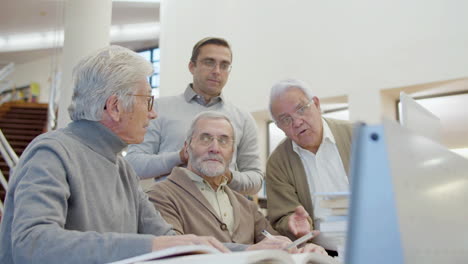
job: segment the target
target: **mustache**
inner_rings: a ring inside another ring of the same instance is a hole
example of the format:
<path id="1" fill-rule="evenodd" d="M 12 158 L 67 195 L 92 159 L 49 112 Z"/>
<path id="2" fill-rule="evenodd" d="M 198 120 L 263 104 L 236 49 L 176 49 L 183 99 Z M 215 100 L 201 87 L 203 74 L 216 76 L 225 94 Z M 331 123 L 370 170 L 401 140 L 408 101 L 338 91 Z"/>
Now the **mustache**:
<path id="1" fill-rule="evenodd" d="M 210 160 L 215 160 L 220 162 L 223 163 L 225 162 L 223 157 L 222 156 L 218 154 L 209 153 L 202 159 L 203 161 Z"/>

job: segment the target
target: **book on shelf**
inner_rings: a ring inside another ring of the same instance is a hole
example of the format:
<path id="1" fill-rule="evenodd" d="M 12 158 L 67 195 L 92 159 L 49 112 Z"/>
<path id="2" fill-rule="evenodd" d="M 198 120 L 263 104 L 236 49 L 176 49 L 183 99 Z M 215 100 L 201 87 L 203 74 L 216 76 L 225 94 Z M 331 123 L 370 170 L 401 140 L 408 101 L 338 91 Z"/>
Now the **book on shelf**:
<path id="1" fill-rule="evenodd" d="M 165 259 L 146 262 L 140 262 L 146 264 L 183 264 L 187 263 L 194 264 L 216 263 L 231 264 L 262 264 L 266 263 L 283 264 L 340 264 L 337 260 L 329 256 L 323 255 L 316 253 L 312 253 L 290 254 L 285 251 L 279 250 L 258 250 L 254 251 L 247 251 L 217 254 L 194 255 L 175 258 Z"/>
<path id="2" fill-rule="evenodd" d="M 186 245 L 182 246 L 177 246 L 168 248 L 161 250 L 155 251 L 145 254 L 113 262 L 108 264 L 125 264 L 140 263 L 146 261 L 159 260 L 189 255 L 210 254 L 221 254 L 222 252 L 215 248 L 205 245 Z"/>

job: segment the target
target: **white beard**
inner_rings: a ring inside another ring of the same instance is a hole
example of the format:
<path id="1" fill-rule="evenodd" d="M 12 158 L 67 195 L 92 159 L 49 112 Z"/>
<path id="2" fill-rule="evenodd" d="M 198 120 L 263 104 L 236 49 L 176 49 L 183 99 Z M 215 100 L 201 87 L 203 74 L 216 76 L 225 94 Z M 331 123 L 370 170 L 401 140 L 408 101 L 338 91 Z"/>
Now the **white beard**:
<path id="1" fill-rule="evenodd" d="M 197 171 L 201 174 L 210 177 L 216 177 L 220 176 L 224 174 L 228 167 L 228 163 L 224 160 L 222 156 L 217 154 L 209 154 L 202 156 L 194 156 L 191 151 L 192 150 L 188 149 L 189 157 L 192 168 Z M 206 159 L 215 159 L 219 161 L 209 161 Z"/>
<path id="2" fill-rule="evenodd" d="M 210 161 L 203 161 L 200 163 L 194 164 L 192 165 L 196 165 L 195 169 L 197 170 L 204 175 L 210 177 L 217 177 L 224 174 L 226 169 L 223 162 L 223 164 L 222 164 L 218 162 Z"/>

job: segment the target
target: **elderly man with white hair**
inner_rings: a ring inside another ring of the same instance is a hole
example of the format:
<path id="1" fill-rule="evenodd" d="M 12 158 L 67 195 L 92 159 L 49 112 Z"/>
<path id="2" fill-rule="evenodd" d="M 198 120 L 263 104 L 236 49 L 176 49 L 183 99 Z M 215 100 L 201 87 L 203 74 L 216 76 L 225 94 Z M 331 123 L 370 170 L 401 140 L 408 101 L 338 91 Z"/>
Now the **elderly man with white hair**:
<path id="1" fill-rule="evenodd" d="M 100 50 L 85 58 L 75 67 L 73 74 L 74 93 L 69 111 L 72 122 L 65 128 L 44 134 L 35 139 L 24 152 L 10 180 L 0 232 L 0 263 L 105 263 L 178 245 L 195 244 L 204 244 L 216 247 L 223 251 L 228 251 L 221 243 L 212 237 L 176 236 L 171 226 L 165 222 L 139 187 L 139 180 L 133 169 L 119 154 L 127 145 L 142 142 L 150 120 L 156 118 L 151 90 L 146 78 L 152 73 L 152 65 L 134 52 L 122 47 L 111 46 Z"/>
<path id="2" fill-rule="evenodd" d="M 350 153 L 352 127 L 350 122 L 323 118 L 321 114 L 319 99 L 313 95 L 308 85 L 301 80 L 288 79 L 277 83 L 272 87 L 270 95 L 270 113 L 278 127 L 288 136 L 272 153 L 267 163 L 266 180 L 268 203 L 268 214 L 273 227 L 281 233 L 291 238 L 300 237 L 314 228 L 314 221 L 324 217 L 324 211 L 319 207 L 314 205 L 315 200 L 314 193 L 327 192 L 345 192 L 349 190 L 347 173 Z M 291 229 L 290 218 L 295 218 L 299 224 Z"/>

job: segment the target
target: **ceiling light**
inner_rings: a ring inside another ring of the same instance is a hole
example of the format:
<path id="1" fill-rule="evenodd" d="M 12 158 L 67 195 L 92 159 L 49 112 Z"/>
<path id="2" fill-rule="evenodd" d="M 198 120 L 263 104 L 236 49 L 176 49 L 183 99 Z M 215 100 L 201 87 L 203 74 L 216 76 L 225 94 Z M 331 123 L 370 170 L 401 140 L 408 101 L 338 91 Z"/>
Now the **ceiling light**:
<path id="1" fill-rule="evenodd" d="M 59 47 L 63 45 L 64 37 L 64 33 L 62 29 L 57 31 L 53 31 L 36 33 L 21 34 L 17 34 L 5 36 L 0 36 L 0 52 L 6 52 L 30 50 L 49 48 Z M 131 24 L 115 25 L 111 26 L 110 31 L 111 43 L 116 42 L 123 42 L 139 40 L 153 40 L 158 38 L 160 31 L 160 23 L 139 23 L 137 24 Z"/>

